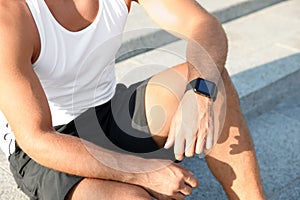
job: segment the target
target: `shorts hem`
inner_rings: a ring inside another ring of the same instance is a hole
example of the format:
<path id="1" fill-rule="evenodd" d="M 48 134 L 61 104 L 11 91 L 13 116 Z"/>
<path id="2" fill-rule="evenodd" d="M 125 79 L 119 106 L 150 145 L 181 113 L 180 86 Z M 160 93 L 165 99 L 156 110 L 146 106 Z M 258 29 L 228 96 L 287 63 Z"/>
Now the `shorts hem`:
<path id="1" fill-rule="evenodd" d="M 79 175 L 77 179 L 74 179 L 67 184 L 62 191 L 63 191 L 62 196 L 64 200 L 66 199 L 66 198 L 75 186 L 79 183 L 85 178 L 83 177 L 79 177 Z"/>

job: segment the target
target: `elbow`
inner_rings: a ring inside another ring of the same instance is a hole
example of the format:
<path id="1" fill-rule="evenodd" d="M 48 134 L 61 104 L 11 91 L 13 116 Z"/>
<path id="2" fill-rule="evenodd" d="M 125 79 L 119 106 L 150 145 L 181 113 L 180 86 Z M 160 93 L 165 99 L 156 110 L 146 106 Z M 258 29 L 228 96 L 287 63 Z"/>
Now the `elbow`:
<path id="1" fill-rule="evenodd" d="M 206 14 L 205 16 L 198 16 L 194 18 L 193 23 L 193 28 L 192 35 L 195 34 L 197 34 L 200 29 L 200 31 L 202 30 L 206 32 L 209 37 L 213 37 L 214 40 L 220 42 L 219 45 L 222 45 L 226 50 L 228 46 L 228 42 L 226 34 L 224 29 L 222 25 L 218 19 L 214 16 L 210 14 Z"/>
<path id="2" fill-rule="evenodd" d="M 45 131 L 29 129 L 30 130 L 24 130 L 14 135 L 16 135 L 16 140 L 19 147 L 30 157 L 35 160 L 38 160 L 38 155 L 43 151 L 45 151 L 45 147 L 46 148 L 44 140 L 45 140 L 45 134 L 47 134 Z"/>
<path id="3" fill-rule="evenodd" d="M 214 15 L 211 24 L 211 29 L 210 29 L 213 33 L 216 42 L 212 44 L 215 50 L 216 54 L 215 56 L 214 54 L 216 64 L 222 72 L 225 67 L 228 51 L 228 39 L 224 29 L 220 22 Z"/>
<path id="4" fill-rule="evenodd" d="M 206 17 L 200 16 L 202 17 L 195 17 L 192 34 L 191 33 L 191 38 L 194 42 L 195 41 L 205 49 L 219 69 L 221 73 L 222 72 L 224 68 L 226 62 L 228 50 L 228 40 L 225 32 L 219 20 L 214 16 L 210 14 L 208 14 L 204 16 Z"/>
<path id="5" fill-rule="evenodd" d="M 17 145 L 29 156 L 32 157 L 33 152 L 39 151 L 36 149 L 38 145 L 37 146 L 36 136 L 40 134 L 35 134 L 35 137 L 31 137 L 32 133 L 32 131 L 31 130 L 25 131 L 24 130 L 20 132 L 15 132 L 16 140 Z"/>

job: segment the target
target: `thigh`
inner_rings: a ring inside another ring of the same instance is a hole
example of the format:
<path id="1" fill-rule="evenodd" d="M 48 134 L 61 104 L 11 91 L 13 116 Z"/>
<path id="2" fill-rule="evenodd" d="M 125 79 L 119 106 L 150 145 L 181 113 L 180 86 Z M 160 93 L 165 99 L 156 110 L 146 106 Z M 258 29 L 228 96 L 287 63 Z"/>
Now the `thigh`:
<path id="1" fill-rule="evenodd" d="M 128 88 L 124 86 L 120 85 L 117 86 L 116 93 L 111 102 L 111 118 L 109 127 L 107 132 L 113 135 L 107 135 L 112 142 L 128 152 L 139 153 L 140 156 L 147 158 L 159 158 L 175 160 L 174 154 L 172 148 L 167 150 L 162 148 L 169 131 L 171 120 L 185 91 L 187 82 L 188 68 L 187 62 L 161 72 L 153 76 L 149 79 L 132 85 Z M 107 115 L 103 116 L 102 118 L 106 119 Z"/>
<path id="2" fill-rule="evenodd" d="M 134 200 L 132 199 L 141 200 L 148 200 L 152 199 L 147 191 L 141 187 L 124 183 L 106 180 L 85 178 L 85 179 L 78 183 L 72 190 L 69 194 L 66 199 L 69 200 L 86 200 L 84 199 L 90 200 L 107 199 L 116 200 L 120 199 L 127 200 Z"/>
<path id="3" fill-rule="evenodd" d="M 228 73 L 225 69 L 222 75 L 226 91 L 226 99 L 227 110 L 225 118 L 225 123 L 220 137 L 217 144 L 207 156 L 206 160 L 210 169 L 215 176 L 221 183 L 230 199 L 260 199 L 263 195 L 263 190 L 261 184 L 259 173 L 259 169 L 257 163 L 253 144 L 251 136 L 240 108 L 238 95 L 230 78 Z M 246 187 L 248 191 L 244 191 Z"/>
<path id="4" fill-rule="evenodd" d="M 114 95 L 110 102 L 96 107 L 96 108 L 90 109 L 74 120 L 76 125 L 76 129 L 78 133 L 78 136 L 104 148 L 117 152 L 141 157 L 154 159 L 155 158 L 161 159 L 174 160 L 174 154 L 172 149 L 168 149 L 160 148 L 151 135 L 147 121 L 145 111 L 145 90 L 152 78 L 150 79 L 136 83 L 128 87 L 122 84 L 118 84 Z"/>
<path id="5" fill-rule="evenodd" d="M 49 200 L 78 199 L 82 200 L 86 199 L 90 200 L 97 199 L 120 199 L 120 197 L 125 200 L 128 199 L 137 199 L 142 200 L 147 199 L 151 199 L 151 197 L 146 190 L 138 186 L 112 181 L 79 177 L 67 174 L 44 167 L 40 165 L 27 156 L 18 146 L 15 153 L 10 156 L 10 167 L 16 182 L 19 188 L 32 200 L 38 199 Z"/>
<path id="6" fill-rule="evenodd" d="M 159 73 L 151 78 L 148 83 L 146 88 L 145 97 L 145 107 L 147 122 L 151 133 L 153 137 L 157 144 L 161 147 L 163 146 L 168 135 L 172 118 L 185 91 L 187 82 L 188 72 L 188 66 L 186 62 L 182 64 L 178 65 Z"/>

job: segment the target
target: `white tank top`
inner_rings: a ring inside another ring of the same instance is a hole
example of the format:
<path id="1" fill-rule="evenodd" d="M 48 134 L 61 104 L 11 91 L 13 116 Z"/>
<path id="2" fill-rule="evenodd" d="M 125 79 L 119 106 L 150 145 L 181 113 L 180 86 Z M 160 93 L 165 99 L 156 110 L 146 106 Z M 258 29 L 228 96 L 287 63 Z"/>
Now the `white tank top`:
<path id="1" fill-rule="evenodd" d="M 39 32 L 41 44 L 41 49 L 39 57 L 33 65 L 34 70 L 38 76 L 47 97 L 51 112 L 53 124 L 54 126 L 67 123 L 91 107 L 102 104 L 110 100 L 114 94 L 116 82 L 114 67 L 115 63 L 115 56 L 121 44 L 121 37 L 128 14 L 128 10 L 124 0 L 99 0 L 99 8 L 98 13 L 94 21 L 87 27 L 77 32 L 69 31 L 60 24 L 58 22 L 51 13 L 44 0 L 26 0 L 28 6 L 31 12 Z M 8 155 L 14 151 L 14 139 L 13 134 L 9 135 L 10 129 L 2 113 L 0 113 L 0 145 L 4 152 Z"/>

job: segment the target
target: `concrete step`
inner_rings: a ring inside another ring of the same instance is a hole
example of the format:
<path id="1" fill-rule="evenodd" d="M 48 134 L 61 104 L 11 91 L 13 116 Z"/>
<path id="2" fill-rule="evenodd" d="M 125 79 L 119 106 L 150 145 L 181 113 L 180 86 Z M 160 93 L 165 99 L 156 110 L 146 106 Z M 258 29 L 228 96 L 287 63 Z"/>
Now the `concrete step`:
<path id="1" fill-rule="evenodd" d="M 18 189 L 16 184 L 10 171 L 9 168 L 8 162 L 3 152 L 1 150 L 0 153 L 0 200 L 28 200 L 29 198 Z"/>
<path id="2" fill-rule="evenodd" d="M 270 111 L 263 114 L 258 117 L 248 121 L 249 128 L 253 139 L 260 168 L 260 172 L 266 196 L 268 200 L 298 200 L 300 197 L 300 173 L 299 169 L 300 163 L 300 139 L 299 135 L 300 125 L 300 93 L 295 93 L 288 98 L 282 99 L 280 103 Z M 207 199 L 214 200 L 225 200 L 227 198 L 221 186 L 210 172 L 204 159 L 194 157 L 184 161 L 183 165 L 192 170 L 199 180 L 201 184 L 199 190 L 195 190 L 188 199 L 193 200 L 203 200 Z"/>
<path id="3" fill-rule="evenodd" d="M 228 37 L 229 43 L 229 49 L 228 58 L 226 66 L 235 84 L 241 100 L 241 105 L 244 113 L 250 117 L 254 117 L 272 108 L 284 96 L 292 91 L 299 90 L 300 64 L 300 1 L 296 0 L 291 0 L 280 3 L 273 6 L 230 22 L 223 24 Z M 144 79 L 160 71 L 185 61 L 185 56 L 186 42 L 181 40 L 128 59 L 117 64 L 117 76 L 120 82 L 128 84 Z"/>
<path id="4" fill-rule="evenodd" d="M 300 93 L 297 93 L 285 99 L 281 99 L 281 101 L 276 107 L 254 119 L 248 121 L 249 128 L 251 132 L 255 146 L 262 179 L 267 198 L 271 200 L 298 200 L 300 197 L 300 173 L 299 169 L 300 163 L 300 139 L 299 135 L 300 125 Z M 201 185 L 199 189 L 195 190 L 187 200 L 226 200 L 227 198 L 221 186 L 210 172 L 204 159 L 201 159 L 196 156 L 190 159 L 187 159 L 181 164 L 191 170 L 199 180 Z M 7 162 L 4 157 L 0 152 L 0 189 L 0 200 L 11 200 L 29 200 L 16 186 L 11 175 L 7 170 Z"/>
<path id="5" fill-rule="evenodd" d="M 300 125 L 299 107 L 300 97 L 300 6 L 300 1 L 293 0 L 284 2 L 224 24 L 225 29 L 228 35 L 230 47 L 226 66 L 235 84 L 241 100 L 241 105 L 251 131 L 256 149 L 264 187 L 268 199 L 285 200 L 295 200 L 300 198 L 300 191 L 299 187 L 300 179 L 299 169 L 300 163 L 299 151 L 300 143 L 299 135 Z M 177 41 L 122 62 L 117 64 L 117 74 L 120 81 L 128 84 L 143 79 L 169 67 L 185 61 L 185 51 L 186 43 L 182 41 Z M 200 180 L 201 187 L 192 194 L 188 199 L 207 199 L 218 200 L 227 199 L 221 186 L 209 171 L 205 160 L 195 157 L 184 161 L 183 165 L 192 170 Z"/>
<path id="6" fill-rule="evenodd" d="M 267 8 L 252 14 L 224 24 L 230 43 L 230 48 L 227 67 L 235 83 L 241 99 L 242 106 L 246 113 L 254 111 L 260 115 L 260 109 L 278 99 L 284 100 L 280 97 L 299 92 L 299 70 L 300 33 L 299 0 L 290 0 Z M 254 141 L 258 150 L 259 160 L 261 165 L 264 182 L 268 196 L 276 199 L 296 199 L 299 195 L 299 175 L 291 172 L 299 172 L 295 166 L 299 167 L 298 156 L 291 151 L 299 152 L 299 150 L 289 149 L 283 144 L 288 144 L 292 140 L 294 145 L 299 145 L 298 141 L 299 137 L 294 135 L 299 129 L 285 129 L 285 127 L 299 127 L 291 122 L 290 116 L 283 128 L 265 124 L 267 119 L 276 124 L 283 124 L 283 119 L 273 115 L 272 109 L 276 109 L 272 105 L 262 118 L 249 118 L 250 129 L 254 137 Z M 117 63 L 117 74 L 120 81 L 127 83 L 133 82 L 143 79 L 171 66 L 185 61 L 185 44 L 182 40 L 173 43 L 121 62 Z M 227 199 L 221 187 L 208 171 L 205 161 L 198 158 L 186 159 L 185 165 L 191 168 L 200 179 L 201 183 L 200 189 L 195 191 L 189 199 Z M 8 168 L 8 163 L 4 155 L 0 152 L 0 199 L 14 199 L 23 200 L 28 199 L 16 187 Z M 268 151 L 270 158 L 273 149 L 275 155 L 283 149 L 286 153 L 282 154 L 270 164 L 264 162 L 264 151 L 270 144 L 273 148 Z M 284 172 L 281 184 L 277 182 L 270 186 L 273 177 L 280 178 L 282 171 L 274 169 L 279 163 Z M 281 134 L 289 134 L 289 138 L 276 137 Z M 274 144 L 270 143 L 269 138 L 275 137 Z M 296 108 L 292 107 L 289 113 L 296 112 Z M 268 129 L 268 138 L 262 137 Z M 285 106 L 295 105 L 289 101 Z M 264 120 L 259 124 L 256 119 Z M 276 145 L 285 148 L 276 149 Z M 286 171 L 284 165 L 290 165 Z M 283 191 L 279 195 L 276 191 Z M 268 168 L 271 164 L 274 168 Z M 263 2 L 272 2 L 267 0 Z M 255 0 L 253 2 L 260 3 Z"/>
<path id="7" fill-rule="evenodd" d="M 135 55 L 143 53 L 149 50 L 145 47 L 157 48 L 170 43 L 178 40 L 178 39 L 165 31 L 161 30 L 156 24 L 152 22 L 145 12 L 142 7 L 135 3 L 133 3 L 125 28 L 125 32 L 123 38 L 123 44 L 121 48 L 117 57 L 117 61 L 121 61 Z M 284 0 L 236 0 L 219 1 L 203 0 L 197 0 L 202 6 L 214 15 L 223 23 L 228 22 L 241 17 L 247 15 L 275 4 L 284 1 Z"/>

